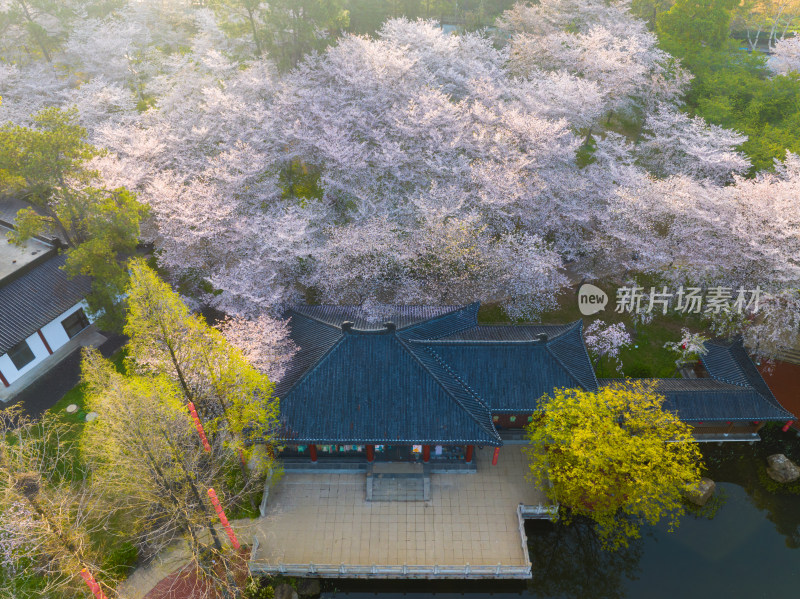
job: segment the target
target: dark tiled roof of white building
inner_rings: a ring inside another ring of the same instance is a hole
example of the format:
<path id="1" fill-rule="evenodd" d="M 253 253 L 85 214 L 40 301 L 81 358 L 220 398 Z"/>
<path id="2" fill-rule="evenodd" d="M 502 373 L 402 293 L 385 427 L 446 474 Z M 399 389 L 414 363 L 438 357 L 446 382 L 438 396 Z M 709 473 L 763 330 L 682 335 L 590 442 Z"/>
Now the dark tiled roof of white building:
<path id="1" fill-rule="evenodd" d="M 65 264 L 66 256 L 62 254 L 45 261 L 0 288 L 0 355 L 4 354 L 15 345 L 28 337 L 85 297 L 90 289 L 91 282 L 89 277 L 81 276 L 71 278 L 60 268 Z"/>

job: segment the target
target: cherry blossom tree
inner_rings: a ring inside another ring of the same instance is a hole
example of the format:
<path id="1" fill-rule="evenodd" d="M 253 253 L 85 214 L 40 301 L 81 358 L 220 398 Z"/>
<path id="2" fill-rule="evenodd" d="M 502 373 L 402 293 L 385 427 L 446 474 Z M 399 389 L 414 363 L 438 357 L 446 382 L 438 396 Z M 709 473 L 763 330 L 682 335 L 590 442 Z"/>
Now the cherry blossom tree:
<path id="1" fill-rule="evenodd" d="M 252 320 L 241 317 L 228 317 L 220 323 L 219 328 L 226 340 L 240 350 L 253 367 L 266 374 L 272 382 L 278 382 L 282 377 L 289 362 L 298 349 L 294 343 L 289 337 L 288 321 L 276 319 L 267 314 L 263 314 Z"/>
<path id="2" fill-rule="evenodd" d="M 704 344 L 709 338 L 699 333 L 694 333 L 685 327 L 681 329 L 682 336 L 681 340 L 677 342 L 666 342 L 663 347 L 677 353 L 676 365 L 680 366 L 681 364 L 689 362 L 695 362 L 708 351 Z"/>
<path id="3" fill-rule="evenodd" d="M 622 367 L 619 357 L 620 350 L 632 344 L 632 339 L 622 323 L 607 324 L 600 320 L 595 320 L 584 330 L 584 338 L 587 349 L 592 357 L 597 361 L 605 357 L 609 359 L 616 365 L 618 369 Z"/>
<path id="4" fill-rule="evenodd" d="M 655 35 L 648 32 L 644 21 L 634 18 L 629 11 L 629 1 L 608 2 L 600 0 L 579 1 L 573 0 L 544 0 L 536 4 L 518 3 L 498 19 L 498 27 L 511 33 L 510 68 L 523 77 L 537 77 L 541 71 L 566 72 L 588 81 L 596 82 L 603 97 L 603 112 L 619 110 L 628 111 L 636 107 L 646 107 L 657 101 L 677 101 L 690 78 L 667 53 L 657 48 Z"/>
<path id="5" fill-rule="evenodd" d="M 662 104 L 646 116 L 642 137 L 636 148 L 638 157 L 650 172 L 659 176 L 666 176 L 682 174 L 723 184 L 730 182 L 734 174 L 744 174 L 751 166 L 749 160 L 734 148 L 746 141 L 747 137 L 734 131 L 706 123 L 702 118 L 689 116 L 671 107 Z"/>
<path id="6" fill-rule="evenodd" d="M 796 35 L 792 37 L 783 38 L 777 41 L 767 62 L 767 65 L 773 73 L 780 75 L 784 75 L 790 72 L 800 72 L 800 36 Z"/>

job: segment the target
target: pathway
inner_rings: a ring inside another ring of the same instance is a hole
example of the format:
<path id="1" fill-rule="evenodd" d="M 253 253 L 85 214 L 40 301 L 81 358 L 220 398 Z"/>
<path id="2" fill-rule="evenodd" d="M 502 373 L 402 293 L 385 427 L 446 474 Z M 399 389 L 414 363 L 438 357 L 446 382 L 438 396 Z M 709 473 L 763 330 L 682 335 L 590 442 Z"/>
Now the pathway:
<path id="1" fill-rule="evenodd" d="M 185 541 L 176 541 L 163 550 L 148 564 L 138 568 L 119 586 L 119 594 L 126 599 L 143 599 L 161 583 L 174 575 L 190 563 L 191 555 L 188 545 Z M 248 519 L 241 519 L 230 522 L 241 545 L 246 546 L 251 544 L 258 520 Z M 221 527 L 217 525 L 216 529 L 221 541 L 229 545 L 227 537 Z M 200 538 L 201 542 L 208 542 L 208 532 Z"/>

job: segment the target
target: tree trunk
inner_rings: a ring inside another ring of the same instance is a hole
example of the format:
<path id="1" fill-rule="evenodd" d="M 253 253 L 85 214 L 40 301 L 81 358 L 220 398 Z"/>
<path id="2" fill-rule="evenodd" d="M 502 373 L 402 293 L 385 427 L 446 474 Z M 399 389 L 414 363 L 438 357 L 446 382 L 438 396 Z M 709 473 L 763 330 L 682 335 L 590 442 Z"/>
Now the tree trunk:
<path id="1" fill-rule="evenodd" d="M 252 9 L 249 5 L 247 7 L 248 16 L 252 31 L 254 42 L 256 46 L 256 57 L 258 58 L 262 56 L 262 49 L 260 41 L 258 36 L 255 22 Z"/>
<path id="2" fill-rule="evenodd" d="M 37 27 L 40 27 L 33 19 L 26 4 L 25 0 L 18 0 L 24 12 L 26 18 L 33 27 L 32 32 L 33 30 L 34 37 L 48 63 L 52 62 L 51 56 L 45 44 Z"/>

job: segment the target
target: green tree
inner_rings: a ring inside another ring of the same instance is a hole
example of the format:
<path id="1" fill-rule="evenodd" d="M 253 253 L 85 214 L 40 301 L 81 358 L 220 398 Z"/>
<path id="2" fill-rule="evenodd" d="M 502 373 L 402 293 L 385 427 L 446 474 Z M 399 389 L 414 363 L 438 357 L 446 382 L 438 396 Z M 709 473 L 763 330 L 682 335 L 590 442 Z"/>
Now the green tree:
<path id="1" fill-rule="evenodd" d="M 659 15 L 669 10 L 675 4 L 674 0 L 632 0 L 631 5 L 631 12 L 635 15 L 647 22 L 650 29 L 655 29 Z"/>
<path id="2" fill-rule="evenodd" d="M 201 316 L 191 313 L 178 295 L 139 258 L 129 263 L 131 278 L 128 293 L 129 312 L 124 331 L 129 337 L 129 357 L 135 369 L 168 376 L 178 382 L 184 401 L 194 403 L 212 434 L 223 429 L 232 435 L 232 443 L 247 454 L 252 454 L 254 444 L 263 445 L 271 442 L 277 425 L 278 401 L 272 395 L 273 385 L 266 376 L 251 366 L 240 350 L 228 343 L 219 331 L 206 323 Z M 271 464 L 261 455 L 261 469 L 265 470 Z"/>
<path id="3" fill-rule="evenodd" d="M 61 0 L 10 0 L 0 6 L 0 33 L 9 39 L 3 41 L 23 46 L 27 53 L 37 52 L 48 62 L 52 62 L 52 55 L 62 41 L 66 30 L 64 26 L 75 16 L 71 6 L 72 2 Z M 59 24 L 59 28 L 52 26 L 54 22 Z"/>
<path id="4" fill-rule="evenodd" d="M 146 207 L 137 201 L 134 194 L 123 188 L 109 190 L 102 186 L 98 173 L 89 167 L 89 161 L 102 153 L 86 142 L 86 132 L 77 122 L 77 111 L 51 108 L 36 114 L 33 128 L 8 124 L 0 127 L 0 187 L 27 200 L 33 207 L 18 211 L 15 230 L 9 235 L 14 242 L 23 243 L 32 236 L 44 233 L 56 234 L 66 242 L 67 263 L 64 268 L 72 275 L 85 274 L 93 277 L 92 291 L 87 298 L 90 308 L 99 319 L 99 325 L 105 329 L 120 330 L 124 316 L 124 304 L 120 301 L 127 281 L 127 273 L 124 262 L 134 251 L 138 242 L 140 222 L 146 215 Z"/>
<path id="5" fill-rule="evenodd" d="M 527 431 L 531 445 L 527 451 L 530 462 L 530 476 L 547 490 L 549 498 L 560 505 L 566 522 L 577 516 L 589 517 L 598 524 L 598 532 L 607 546 L 618 547 L 639 536 L 639 528 L 644 523 L 655 524 L 666 516 L 674 527 L 683 511 L 682 491 L 700 479 L 701 456 L 688 425 L 681 422 L 675 414 L 663 408 L 664 397 L 657 394 L 651 386 L 631 381 L 589 392 L 578 389 L 559 389 L 550 397 L 544 397 Z"/>
<path id="6" fill-rule="evenodd" d="M 321 50 L 335 39 L 349 24 L 349 12 L 343 8 L 343 0 L 275 0 L 268 3 L 255 0 L 214 0 L 213 5 L 222 17 L 225 29 L 234 36 L 245 35 L 253 39 L 255 54 L 259 56 L 266 51 L 270 57 L 283 68 L 290 68 L 296 65 L 304 55 L 314 50 Z"/>
<path id="7" fill-rule="evenodd" d="M 739 0 L 677 0 L 670 10 L 661 14 L 657 18 L 657 29 L 662 38 L 668 38 L 670 45 L 679 44 L 685 46 L 705 46 L 713 48 L 720 48 L 727 42 L 732 18 L 732 12 Z"/>
<path id="8" fill-rule="evenodd" d="M 658 20 L 658 36 L 663 47 L 681 60 L 694 77 L 686 98 L 687 111 L 702 117 L 711 123 L 736 130 L 747 135 L 749 139 L 740 147 L 753 163 L 750 175 L 760 170 L 772 170 L 776 159 L 783 160 L 787 149 L 796 152 L 800 151 L 800 138 L 797 134 L 800 123 L 800 76 L 794 75 L 772 77 L 765 64 L 765 56 L 759 52 L 750 52 L 738 48 L 739 43 L 728 39 L 732 11 L 731 0 L 683 0 L 676 3 L 670 11 L 661 15 Z"/>
<path id="9" fill-rule="evenodd" d="M 213 487 L 221 497 L 229 514 L 241 503 L 243 496 L 253 490 L 257 479 L 251 476 L 238 483 L 235 491 L 229 483 L 237 470 L 237 453 L 216 442 L 209 451 L 205 451 L 184 404 L 178 383 L 164 375 L 144 376 L 120 373 L 95 350 L 85 349 L 82 365 L 83 379 L 87 385 L 86 406 L 98 414 L 98 418 L 84 428 L 81 451 L 94 470 L 94 483 L 125 508 L 128 531 L 148 553 L 156 553 L 180 538 L 186 541 L 192 567 L 197 568 L 206 582 L 229 597 L 237 595 L 233 572 L 242 567 L 241 558 L 223 540 L 223 536 L 216 528 L 217 518 L 206 492 Z"/>

